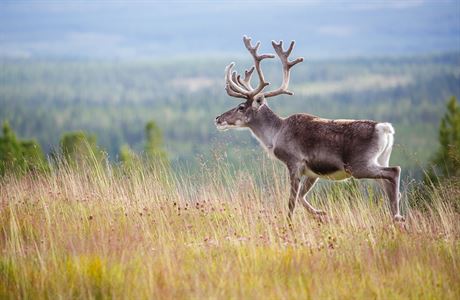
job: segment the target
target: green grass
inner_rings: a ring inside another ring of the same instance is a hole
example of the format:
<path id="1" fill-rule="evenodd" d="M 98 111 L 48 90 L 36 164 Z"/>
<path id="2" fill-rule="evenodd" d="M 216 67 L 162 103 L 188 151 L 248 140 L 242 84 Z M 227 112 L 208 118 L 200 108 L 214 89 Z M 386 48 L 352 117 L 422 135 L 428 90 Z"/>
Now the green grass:
<path id="1" fill-rule="evenodd" d="M 404 226 L 393 224 L 385 202 L 367 183 L 352 182 L 317 186 L 312 202 L 328 212 L 329 221 L 323 224 L 313 220 L 303 208 L 297 207 L 291 228 L 286 221 L 287 198 L 288 188 L 284 172 L 269 160 L 256 172 L 228 169 L 225 163 L 217 162 L 205 167 L 199 179 L 167 172 L 133 171 L 121 175 L 117 170 L 79 171 L 63 168 L 42 176 L 32 175 L 21 178 L 8 177 L 0 181 L 0 299 L 80 298 L 99 299 L 109 298 L 124 299 L 154 298 L 159 299 L 227 299 L 458 299 L 460 295 L 460 215 L 453 208 L 460 200 L 460 191 L 453 185 L 440 186 L 432 193 L 408 192 L 403 205 L 407 220 Z M 423 197 L 432 199 L 421 207 L 409 207 L 407 197 Z"/>

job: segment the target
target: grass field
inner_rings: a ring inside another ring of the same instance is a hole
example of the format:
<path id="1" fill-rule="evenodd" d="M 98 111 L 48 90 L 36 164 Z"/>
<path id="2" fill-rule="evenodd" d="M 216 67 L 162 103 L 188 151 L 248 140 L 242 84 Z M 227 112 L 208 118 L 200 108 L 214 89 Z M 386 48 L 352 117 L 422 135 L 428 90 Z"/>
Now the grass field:
<path id="1" fill-rule="evenodd" d="M 312 219 L 303 208 L 297 207 L 291 228 L 286 221 L 288 187 L 283 170 L 273 162 L 265 161 L 255 175 L 236 169 L 227 169 L 224 162 L 204 164 L 201 176 L 175 175 L 165 171 L 133 171 L 122 173 L 116 170 L 72 170 L 68 168 L 57 169 L 47 175 L 3 178 L 0 182 L 0 298 L 43 299 L 87 298 L 92 299 L 321 299 L 460 299 L 460 214 L 454 210 L 454 204 L 460 202 L 460 191 L 449 185 L 439 187 L 429 194 L 416 192 L 407 185 L 403 206 L 407 220 L 405 226 L 393 225 L 385 201 L 366 183 L 350 182 L 316 187 L 312 202 L 329 213 L 329 222 L 322 224 Z"/>

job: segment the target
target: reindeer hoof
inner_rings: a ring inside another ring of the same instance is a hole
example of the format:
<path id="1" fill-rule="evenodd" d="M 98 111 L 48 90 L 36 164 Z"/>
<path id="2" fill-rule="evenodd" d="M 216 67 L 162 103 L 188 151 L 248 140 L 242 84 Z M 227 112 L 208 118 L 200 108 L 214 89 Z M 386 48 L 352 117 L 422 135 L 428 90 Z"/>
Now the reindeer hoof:
<path id="1" fill-rule="evenodd" d="M 320 222 L 323 223 L 327 223 L 328 219 L 328 217 L 326 213 L 326 212 L 319 210 L 314 213 L 315 214 L 315 218 Z"/>
<path id="2" fill-rule="evenodd" d="M 405 218 L 402 216 L 398 214 L 396 215 L 395 215 L 393 220 L 395 221 L 393 222 L 405 222 Z"/>

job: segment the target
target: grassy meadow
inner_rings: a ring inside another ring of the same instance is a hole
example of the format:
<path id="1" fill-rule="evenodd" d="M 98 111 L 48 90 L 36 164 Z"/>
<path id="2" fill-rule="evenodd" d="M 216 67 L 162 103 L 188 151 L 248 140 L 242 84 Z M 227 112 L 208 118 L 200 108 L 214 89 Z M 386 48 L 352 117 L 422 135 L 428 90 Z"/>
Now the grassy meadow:
<path id="1" fill-rule="evenodd" d="M 366 182 L 349 181 L 332 185 L 322 184 L 315 187 L 312 200 L 315 205 L 327 211 L 329 219 L 325 224 L 314 220 L 302 207 L 298 206 L 291 226 L 286 222 L 288 189 L 285 171 L 276 162 L 262 159 L 258 170 L 245 171 L 218 158 L 213 163 L 204 162 L 199 176 L 192 176 L 185 170 L 172 172 L 165 168 L 123 170 L 109 166 L 97 169 L 60 167 L 45 175 L 30 175 L 21 178 L 7 177 L 0 180 L 0 299 L 106 299 L 392 299 L 460 299 L 460 216 L 458 209 L 460 194 L 458 186 L 446 184 L 430 191 L 414 188 L 412 183 L 405 183 L 402 207 L 407 220 L 404 225 L 393 224 L 386 203 L 375 188 Z"/>

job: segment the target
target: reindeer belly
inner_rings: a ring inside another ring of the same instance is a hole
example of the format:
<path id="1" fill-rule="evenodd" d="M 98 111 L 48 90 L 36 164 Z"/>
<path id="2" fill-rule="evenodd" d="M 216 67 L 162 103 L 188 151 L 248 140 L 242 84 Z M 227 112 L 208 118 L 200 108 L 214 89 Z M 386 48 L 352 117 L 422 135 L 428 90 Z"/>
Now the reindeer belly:
<path id="1" fill-rule="evenodd" d="M 324 161 L 321 162 L 307 163 L 303 172 L 303 175 L 310 177 L 327 179 L 332 180 L 343 180 L 351 177 L 351 175 L 342 168 L 334 164 Z"/>

